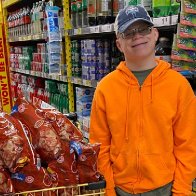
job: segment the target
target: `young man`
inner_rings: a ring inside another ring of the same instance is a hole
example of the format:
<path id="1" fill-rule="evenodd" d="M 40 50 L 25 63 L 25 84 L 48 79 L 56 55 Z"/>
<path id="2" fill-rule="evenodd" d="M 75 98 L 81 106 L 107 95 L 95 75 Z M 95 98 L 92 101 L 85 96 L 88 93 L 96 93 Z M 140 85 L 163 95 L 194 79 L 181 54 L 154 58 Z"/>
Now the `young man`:
<path id="1" fill-rule="evenodd" d="M 196 99 L 191 87 L 186 79 L 178 73 L 171 69 L 171 65 L 166 62 L 155 59 L 155 45 L 158 38 L 158 31 L 154 28 L 151 20 L 145 9 L 139 6 L 129 6 L 120 11 L 116 19 L 116 34 L 117 38 L 116 43 L 118 48 L 124 55 L 125 61 L 120 63 L 116 70 L 109 74 L 98 84 L 94 97 L 91 115 L 90 136 L 91 143 L 98 142 L 102 143 L 98 160 L 98 165 L 100 172 L 104 175 L 107 184 L 106 191 L 106 196 L 129 196 L 133 195 L 142 196 L 188 196 L 191 194 L 192 182 L 196 175 Z"/>

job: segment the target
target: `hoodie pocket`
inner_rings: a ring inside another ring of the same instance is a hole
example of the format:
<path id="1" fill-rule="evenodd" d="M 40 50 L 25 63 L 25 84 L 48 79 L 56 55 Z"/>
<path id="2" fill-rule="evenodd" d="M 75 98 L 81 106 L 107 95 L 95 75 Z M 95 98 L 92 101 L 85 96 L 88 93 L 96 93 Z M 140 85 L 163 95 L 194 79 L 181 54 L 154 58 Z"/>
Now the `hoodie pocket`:
<path id="1" fill-rule="evenodd" d="M 165 162 L 163 157 L 159 154 L 142 154 L 141 157 L 141 164 L 144 171 L 145 169 L 145 171 L 156 175 L 162 171 L 167 172 L 167 171 L 170 172 L 170 169 L 167 167 L 166 162 Z"/>

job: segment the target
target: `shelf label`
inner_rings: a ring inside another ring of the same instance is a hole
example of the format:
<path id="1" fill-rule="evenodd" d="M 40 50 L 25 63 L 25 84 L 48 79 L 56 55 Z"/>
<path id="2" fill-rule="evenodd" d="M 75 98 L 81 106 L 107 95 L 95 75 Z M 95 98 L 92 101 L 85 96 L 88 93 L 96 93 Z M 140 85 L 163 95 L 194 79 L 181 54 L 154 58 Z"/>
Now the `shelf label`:
<path id="1" fill-rule="evenodd" d="M 90 29 L 90 33 L 100 33 L 100 26 L 92 26 L 94 27 L 89 27 Z"/>
<path id="2" fill-rule="evenodd" d="M 167 26 L 171 25 L 170 19 L 171 20 L 170 16 L 165 17 L 153 18 L 153 22 L 155 26 L 156 27 Z"/>
<path id="3" fill-rule="evenodd" d="M 78 35 L 81 35 L 82 33 L 82 28 L 78 28 Z"/>
<path id="4" fill-rule="evenodd" d="M 102 25 L 101 28 L 102 32 L 110 32 L 114 31 L 113 26 L 112 24 L 107 24 L 109 25 Z"/>
<path id="5" fill-rule="evenodd" d="M 5 112 L 9 113 L 11 112 L 11 108 L 12 102 L 10 94 L 9 81 L 7 69 L 6 62 L 5 46 L 4 39 L 3 31 L 3 27 L 4 26 L 0 25 L 0 97 L 0 108 Z"/>
<path id="6" fill-rule="evenodd" d="M 78 84 L 82 85 L 82 79 L 81 78 L 73 77 L 71 78 L 73 79 L 71 79 L 74 84 Z"/>
<path id="7" fill-rule="evenodd" d="M 178 15 L 172 15 L 171 18 L 171 25 L 175 25 L 178 24 Z"/>
<path id="8" fill-rule="evenodd" d="M 89 80 L 83 80 L 83 85 L 87 86 L 91 86 L 89 87 L 93 86 L 91 85 L 91 81 Z"/>

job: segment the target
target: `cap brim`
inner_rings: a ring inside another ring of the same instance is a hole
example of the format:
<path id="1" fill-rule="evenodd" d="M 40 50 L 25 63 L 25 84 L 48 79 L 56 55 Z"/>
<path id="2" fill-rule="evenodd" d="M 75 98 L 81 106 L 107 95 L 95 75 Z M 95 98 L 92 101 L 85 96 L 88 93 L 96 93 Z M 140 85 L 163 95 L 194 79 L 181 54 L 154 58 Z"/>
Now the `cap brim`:
<path id="1" fill-rule="evenodd" d="M 151 21 L 141 18 L 137 18 L 133 20 L 131 20 L 129 21 L 124 24 L 118 29 L 118 33 L 123 33 L 129 26 L 138 21 L 143 21 L 153 26 L 154 25 Z"/>

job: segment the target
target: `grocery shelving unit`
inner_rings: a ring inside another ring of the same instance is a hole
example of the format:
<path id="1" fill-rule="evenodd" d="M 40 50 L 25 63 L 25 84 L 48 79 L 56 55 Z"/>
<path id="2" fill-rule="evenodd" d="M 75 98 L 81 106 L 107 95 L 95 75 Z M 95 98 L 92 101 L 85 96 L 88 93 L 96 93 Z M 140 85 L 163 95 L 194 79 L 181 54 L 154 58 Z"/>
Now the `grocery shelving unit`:
<path id="1" fill-rule="evenodd" d="M 71 29 L 70 12 L 70 4 L 69 0 L 62 0 L 64 16 L 64 30 L 63 35 L 65 39 L 65 50 L 66 58 L 67 74 L 66 76 L 52 75 L 47 74 L 34 71 L 24 70 L 13 68 L 12 67 L 11 71 L 28 75 L 39 77 L 57 81 L 66 82 L 68 83 L 69 106 L 69 111 L 72 112 L 74 111 L 74 89 L 73 85 L 75 84 L 83 86 L 91 87 L 96 88 L 98 81 L 94 80 L 85 80 L 77 77 L 73 77 L 71 72 L 72 68 L 71 61 L 71 39 L 79 38 L 81 37 L 85 38 L 91 36 L 91 37 L 95 36 L 100 36 L 110 34 L 114 34 L 114 24 L 99 25 L 95 26 L 87 27 L 83 28 Z M 7 47 L 9 52 L 9 44 L 12 43 L 19 43 L 17 42 L 24 43 L 30 41 L 40 41 L 45 40 L 47 36 L 45 33 L 37 34 L 25 36 L 10 37 L 10 39 L 7 33 Z M 14 0 L 10 1 L 8 0 L 3 1 L 4 15 L 4 22 L 6 25 L 7 12 L 7 8 L 22 2 L 22 0 Z M 170 30 L 174 31 L 176 25 L 174 24 L 170 26 L 171 20 L 169 24 L 167 20 L 160 19 L 160 21 L 155 20 L 157 24 L 161 23 L 162 26 L 158 25 L 156 26 L 160 29 Z"/>

